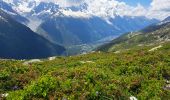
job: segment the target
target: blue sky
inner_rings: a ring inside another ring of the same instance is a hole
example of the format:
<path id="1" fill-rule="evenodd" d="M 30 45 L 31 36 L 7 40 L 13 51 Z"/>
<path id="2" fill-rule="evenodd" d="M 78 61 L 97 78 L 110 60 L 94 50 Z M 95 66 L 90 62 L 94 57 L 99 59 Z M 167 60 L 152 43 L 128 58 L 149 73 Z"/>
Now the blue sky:
<path id="1" fill-rule="evenodd" d="M 151 5 L 149 4 L 153 1 L 151 0 L 119 0 L 117 1 L 122 1 L 127 3 L 128 5 L 135 6 L 139 3 L 144 6 L 147 7 Z"/>

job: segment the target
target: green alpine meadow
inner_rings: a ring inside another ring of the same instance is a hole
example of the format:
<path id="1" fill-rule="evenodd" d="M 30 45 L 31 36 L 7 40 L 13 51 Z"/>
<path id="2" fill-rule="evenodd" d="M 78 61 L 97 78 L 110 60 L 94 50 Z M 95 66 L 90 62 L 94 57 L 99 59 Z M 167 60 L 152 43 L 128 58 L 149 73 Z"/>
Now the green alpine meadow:
<path id="1" fill-rule="evenodd" d="M 163 46 L 155 51 L 149 51 L 156 46 L 137 47 L 133 49 L 120 52 L 95 52 L 84 55 L 65 57 L 56 57 L 54 60 L 42 59 L 38 62 L 26 63 L 30 61 L 24 60 L 23 61 L 17 60 L 1 60 L 0 63 L 1 67 L 0 68 L 0 93 L 5 94 L 7 93 L 7 98 L 0 98 L 6 100 L 58 100 L 56 99 L 63 100 L 63 99 L 70 100 L 83 100 L 87 99 L 92 100 L 128 100 L 130 96 L 134 96 L 140 100 L 168 100 L 170 97 L 170 82 L 168 81 L 170 78 L 170 42 L 160 44 Z"/>

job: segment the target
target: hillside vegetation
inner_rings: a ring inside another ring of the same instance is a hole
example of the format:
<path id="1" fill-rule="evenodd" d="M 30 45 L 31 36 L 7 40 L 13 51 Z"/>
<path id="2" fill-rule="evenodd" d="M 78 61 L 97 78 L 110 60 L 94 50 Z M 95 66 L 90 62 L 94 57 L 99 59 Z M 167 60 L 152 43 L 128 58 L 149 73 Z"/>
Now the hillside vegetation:
<path id="1" fill-rule="evenodd" d="M 43 59 L 41 61 L 34 63 L 25 63 L 28 61 L 10 60 L 0 60 L 0 99 L 11 100 L 54 100 L 58 99 L 69 100 L 83 100 L 87 99 L 92 100 L 109 100 L 113 99 L 118 100 L 128 100 L 132 95 L 140 100 L 168 100 L 170 97 L 170 82 L 167 80 L 170 80 L 170 42 L 161 44 L 161 47 L 154 49 L 160 45 L 146 46 L 142 47 L 138 47 L 128 50 L 121 52 L 109 52 L 111 53 L 98 52 L 90 53 L 86 55 L 73 56 L 67 57 L 57 57 L 53 60 Z"/>
<path id="2" fill-rule="evenodd" d="M 164 43 L 170 41 L 170 22 L 164 23 L 165 22 L 161 22 L 156 25 L 154 25 L 147 27 L 144 29 L 140 31 L 136 32 L 128 33 L 123 35 L 107 44 L 105 44 L 97 48 L 99 49 L 96 50 L 105 51 L 115 51 L 124 50 L 128 49 L 135 48 L 138 46 L 139 47 L 150 45 L 152 45 Z"/>

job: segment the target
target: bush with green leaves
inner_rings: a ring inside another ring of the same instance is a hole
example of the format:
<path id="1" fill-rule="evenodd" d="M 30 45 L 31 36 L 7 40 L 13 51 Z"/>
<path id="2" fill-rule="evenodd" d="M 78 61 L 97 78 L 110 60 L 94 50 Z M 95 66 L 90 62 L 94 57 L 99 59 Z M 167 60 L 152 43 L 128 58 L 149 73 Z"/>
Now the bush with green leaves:
<path id="1" fill-rule="evenodd" d="M 6 98 L 9 100 L 16 100 L 21 99 L 19 100 L 26 99 L 27 99 L 31 97 L 31 98 L 35 97 L 36 98 L 48 98 L 49 93 L 54 91 L 57 86 L 57 82 L 56 79 L 50 76 L 43 76 L 41 77 L 36 81 L 33 82 L 22 90 L 21 91 L 19 90 L 20 91 L 11 92 L 9 96 Z"/>

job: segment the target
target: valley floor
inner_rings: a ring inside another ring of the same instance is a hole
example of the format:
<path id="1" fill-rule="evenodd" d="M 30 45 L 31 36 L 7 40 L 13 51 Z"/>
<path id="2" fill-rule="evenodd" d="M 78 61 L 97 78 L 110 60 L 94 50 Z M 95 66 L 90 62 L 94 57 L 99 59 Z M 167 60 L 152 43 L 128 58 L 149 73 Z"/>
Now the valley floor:
<path id="1" fill-rule="evenodd" d="M 134 48 L 130 50 L 121 51 L 113 52 L 97 52 L 91 53 L 84 55 L 65 57 L 55 57 L 47 59 L 35 60 L 30 61 L 8 60 L 0 60 L 0 99 L 15 100 L 49 100 L 61 99 L 65 100 L 69 99 L 74 100 L 96 99 L 109 100 L 115 99 L 122 100 L 128 100 L 131 96 L 140 100 L 160 100 L 158 99 L 167 100 L 170 98 L 170 43 L 163 43 L 165 44 L 151 46 L 139 47 Z"/>

